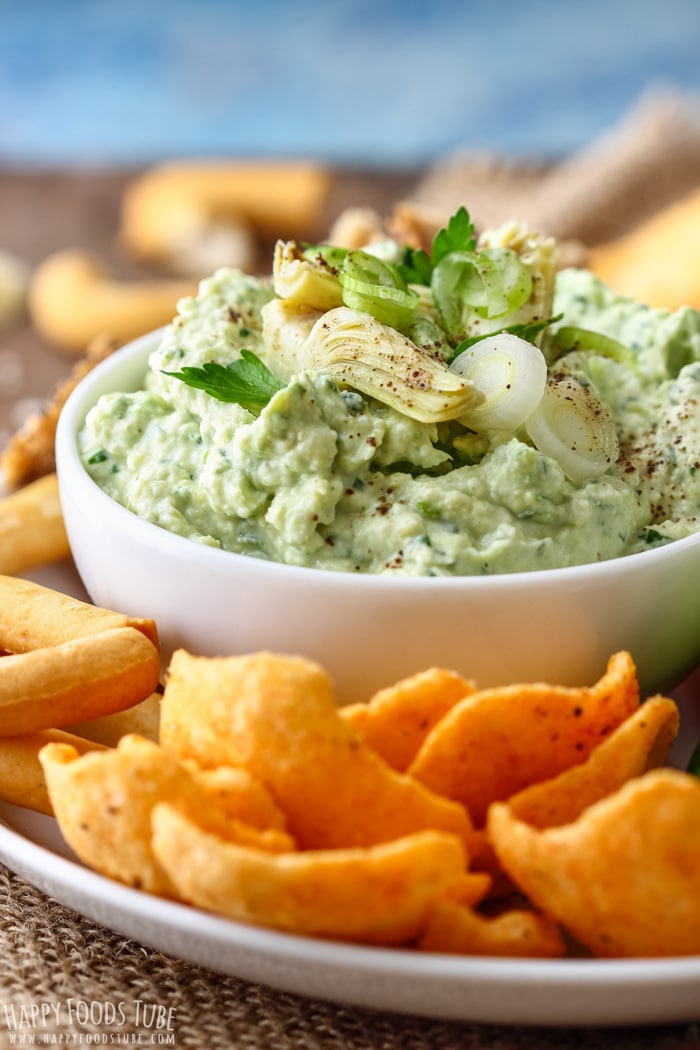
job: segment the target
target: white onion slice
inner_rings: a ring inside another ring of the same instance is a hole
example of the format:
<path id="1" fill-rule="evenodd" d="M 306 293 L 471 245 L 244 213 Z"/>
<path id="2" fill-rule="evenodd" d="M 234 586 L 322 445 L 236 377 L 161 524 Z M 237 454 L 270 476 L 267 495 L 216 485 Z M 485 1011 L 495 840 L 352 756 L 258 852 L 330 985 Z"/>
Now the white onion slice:
<path id="1" fill-rule="evenodd" d="M 549 383 L 539 406 L 526 422 L 526 431 L 539 451 L 557 461 L 568 478 L 577 484 L 602 475 L 618 457 L 619 447 L 615 426 L 607 411 L 586 387 L 572 377 Z"/>
<path id="2" fill-rule="evenodd" d="M 536 346 L 510 333 L 503 332 L 483 339 L 458 355 L 451 364 L 451 368 L 470 381 L 483 396 L 484 400 L 460 418 L 460 422 L 475 430 L 494 429 L 516 431 L 536 408 L 542 398 L 546 386 L 547 366 L 541 350 Z"/>

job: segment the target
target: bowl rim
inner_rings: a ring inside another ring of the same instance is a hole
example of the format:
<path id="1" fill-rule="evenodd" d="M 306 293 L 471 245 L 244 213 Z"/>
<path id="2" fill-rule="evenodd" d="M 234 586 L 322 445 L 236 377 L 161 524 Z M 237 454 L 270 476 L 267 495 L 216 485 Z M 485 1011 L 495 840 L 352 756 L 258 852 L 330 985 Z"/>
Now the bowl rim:
<path id="1" fill-rule="evenodd" d="M 88 372 L 70 393 L 59 416 L 55 441 L 56 463 L 60 497 L 63 503 L 66 486 L 76 481 L 86 499 L 95 499 L 105 514 L 114 514 L 127 533 L 140 529 L 148 546 L 171 552 L 181 559 L 188 556 L 202 559 L 213 568 L 229 565 L 254 563 L 260 572 L 310 579 L 332 581 L 334 586 L 345 586 L 344 581 L 353 580 L 352 587 L 393 588 L 400 590 L 439 588 L 447 590 L 462 588 L 478 591 L 485 586 L 491 591 L 508 588 L 526 588 L 544 584 L 568 587 L 587 584 L 599 577 L 611 574 L 624 575 L 652 562 L 657 563 L 682 557 L 683 553 L 700 545 L 700 531 L 658 547 L 604 560 L 563 567 L 477 575 L 445 576 L 428 576 L 350 572 L 310 566 L 298 566 L 234 552 L 200 543 L 172 532 L 141 517 L 112 498 L 95 482 L 85 468 L 78 451 L 77 436 L 87 414 L 103 393 L 112 392 L 108 380 L 114 370 L 127 369 L 128 363 L 143 357 L 144 365 L 168 326 L 146 333 L 126 343 Z"/>

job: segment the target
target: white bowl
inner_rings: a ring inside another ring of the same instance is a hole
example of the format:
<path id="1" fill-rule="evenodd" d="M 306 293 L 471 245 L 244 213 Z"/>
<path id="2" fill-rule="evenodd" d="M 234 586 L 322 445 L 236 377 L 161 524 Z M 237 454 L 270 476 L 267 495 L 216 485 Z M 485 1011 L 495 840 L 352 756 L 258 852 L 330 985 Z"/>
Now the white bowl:
<path id="1" fill-rule="evenodd" d="M 292 567 L 199 545 L 145 521 L 117 504 L 95 484 L 81 464 L 75 439 L 88 411 L 104 392 L 138 389 L 142 382 L 149 354 L 160 336 L 155 332 L 126 346 L 93 370 L 71 395 L 61 414 L 56 442 L 57 468 L 64 516 L 76 566 L 92 600 L 98 605 L 157 620 L 165 661 L 180 646 L 202 655 L 220 655 L 266 649 L 307 655 L 323 664 L 333 675 L 341 702 L 359 699 L 405 675 L 435 665 L 453 668 L 482 686 L 541 680 L 570 685 L 591 685 L 603 672 L 611 652 L 627 648 L 637 664 L 641 687 L 645 694 L 673 687 L 700 662 L 700 534 L 624 558 L 571 568 L 487 577 L 441 578 L 383 577 Z"/>

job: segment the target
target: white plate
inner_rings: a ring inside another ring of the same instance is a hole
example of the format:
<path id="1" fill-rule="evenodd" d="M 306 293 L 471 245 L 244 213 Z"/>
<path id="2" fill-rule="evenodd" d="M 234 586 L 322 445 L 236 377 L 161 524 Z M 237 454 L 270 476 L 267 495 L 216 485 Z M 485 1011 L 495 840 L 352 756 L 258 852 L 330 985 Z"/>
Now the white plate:
<path id="1" fill-rule="evenodd" d="M 697 1020 L 700 1016 L 700 957 L 633 961 L 574 959 L 548 961 L 447 956 L 361 947 L 287 935 L 235 923 L 180 904 L 158 899 L 108 880 L 80 865 L 59 834 L 55 820 L 0 802 L 0 859 L 28 882 L 83 915 L 129 938 L 184 960 L 280 990 L 365 1007 L 438 1018 L 496 1024 L 567 1025 L 643 1024 Z M 700 728 L 700 705 L 679 697 L 685 734 L 674 754 L 677 762 L 684 762 Z M 34 577 L 78 595 L 81 585 L 68 565 Z"/>

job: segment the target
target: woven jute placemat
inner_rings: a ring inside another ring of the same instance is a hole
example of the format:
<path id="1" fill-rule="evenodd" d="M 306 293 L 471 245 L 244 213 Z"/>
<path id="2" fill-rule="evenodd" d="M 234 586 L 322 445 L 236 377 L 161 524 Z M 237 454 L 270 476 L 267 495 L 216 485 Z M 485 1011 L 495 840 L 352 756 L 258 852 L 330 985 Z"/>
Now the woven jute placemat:
<path id="1" fill-rule="evenodd" d="M 16 1046 L 169 1046 L 181 1050 L 322 1050 L 544 1050 L 700 1050 L 700 1027 L 695 1025 L 613 1029 L 535 1029 L 459 1024 L 368 1011 L 282 993 L 214 973 L 139 945 L 87 920 L 49 898 L 0 865 L 0 1050 Z"/>

